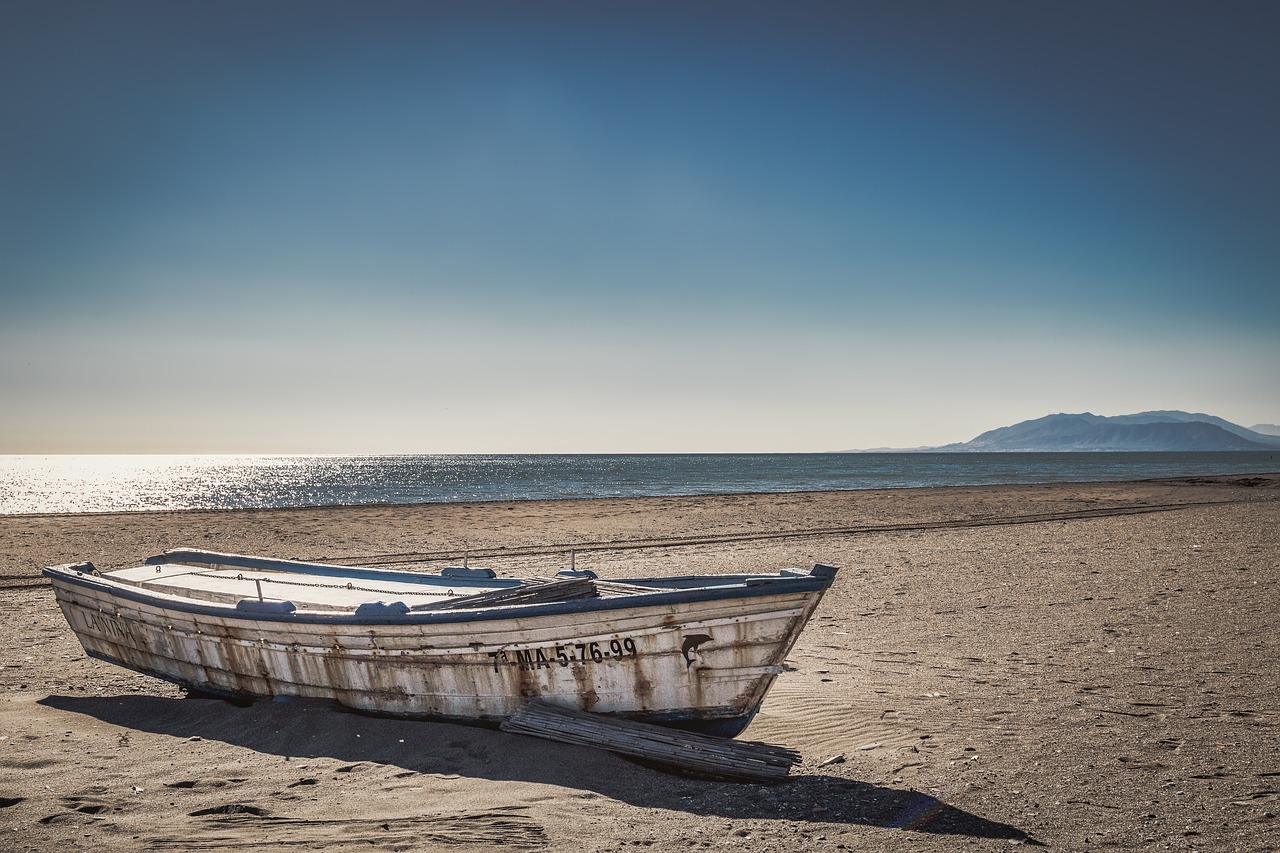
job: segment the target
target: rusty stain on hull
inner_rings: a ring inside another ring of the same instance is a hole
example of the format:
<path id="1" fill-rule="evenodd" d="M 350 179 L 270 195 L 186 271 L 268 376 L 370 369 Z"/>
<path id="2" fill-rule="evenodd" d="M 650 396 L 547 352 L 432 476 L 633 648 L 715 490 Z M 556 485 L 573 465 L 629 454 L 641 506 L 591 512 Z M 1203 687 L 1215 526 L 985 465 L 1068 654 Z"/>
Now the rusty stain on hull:
<path id="1" fill-rule="evenodd" d="M 360 710 L 388 714 L 497 722 L 536 698 L 596 712 L 663 721 L 750 719 L 835 573 L 822 565 L 807 573 L 752 576 L 738 584 L 721 578 L 679 579 L 680 588 L 637 586 L 631 598 L 524 604 L 492 612 L 410 613 L 370 623 L 346 612 L 285 609 L 272 617 L 224 604 L 153 592 L 111 577 L 84 572 L 81 565 L 47 569 L 59 605 L 88 654 L 201 690 L 261 698 L 282 695 L 331 699 Z"/>

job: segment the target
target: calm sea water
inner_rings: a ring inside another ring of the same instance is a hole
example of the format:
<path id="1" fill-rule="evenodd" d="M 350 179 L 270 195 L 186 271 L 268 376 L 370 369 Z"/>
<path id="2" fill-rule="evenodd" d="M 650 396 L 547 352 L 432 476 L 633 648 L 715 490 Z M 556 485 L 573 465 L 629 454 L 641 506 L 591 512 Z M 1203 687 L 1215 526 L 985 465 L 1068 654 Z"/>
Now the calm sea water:
<path id="1" fill-rule="evenodd" d="M 283 456 L 0 456 L 0 514 L 212 508 L 249 508 L 671 495 L 1120 480 L 1196 475 L 1273 472 L 1280 470 L 1280 452 L 1240 452 L 1232 453 L 977 453 L 546 455 Z"/>

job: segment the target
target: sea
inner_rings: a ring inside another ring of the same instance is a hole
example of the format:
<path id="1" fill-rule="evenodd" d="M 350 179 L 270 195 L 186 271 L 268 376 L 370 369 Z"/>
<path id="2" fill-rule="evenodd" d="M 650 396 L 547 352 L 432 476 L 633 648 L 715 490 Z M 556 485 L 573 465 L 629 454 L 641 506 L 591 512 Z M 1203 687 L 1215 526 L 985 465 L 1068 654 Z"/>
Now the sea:
<path id="1" fill-rule="evenodd" d="M 201 509 L 223 509 L 753 493 L 1128 480 L 1280 471 L 1280 452 L 924 453 L 513 455 L 386 455 L 376 456 L 236 455 L 0 455 L 0 515 Z"/>

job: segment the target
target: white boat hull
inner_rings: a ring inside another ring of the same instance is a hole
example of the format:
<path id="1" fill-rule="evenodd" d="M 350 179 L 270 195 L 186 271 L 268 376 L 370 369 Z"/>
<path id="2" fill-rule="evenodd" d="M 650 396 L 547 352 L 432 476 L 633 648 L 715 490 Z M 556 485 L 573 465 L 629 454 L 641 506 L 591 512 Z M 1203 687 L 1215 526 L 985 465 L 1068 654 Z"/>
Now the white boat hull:
<path id="1" fill-rule="evenodd" d="M 777 583 L 777 591 L 737 591 L 731 596 L 641 595 L 632 603 L 593 607 L 575 603 L 509 608 L 482 613 L 418 614 L 380 620 L 329 613 L 250 614 L 227 605 L 197 604 L 179 596 L 138 592 L 88 571 L 82 565 L 48 568 L 59 606 L 89 655 L 208 693 L 256 698 L 288 696 L 330 699 L 352 708 L 376 713 L 488 723 L 501 722 L 533 697 L 594 712 L 691 726 L 729 735 L 741 730 L 752 717 L 831 578 L 823 574 L 821 583 Z"/>

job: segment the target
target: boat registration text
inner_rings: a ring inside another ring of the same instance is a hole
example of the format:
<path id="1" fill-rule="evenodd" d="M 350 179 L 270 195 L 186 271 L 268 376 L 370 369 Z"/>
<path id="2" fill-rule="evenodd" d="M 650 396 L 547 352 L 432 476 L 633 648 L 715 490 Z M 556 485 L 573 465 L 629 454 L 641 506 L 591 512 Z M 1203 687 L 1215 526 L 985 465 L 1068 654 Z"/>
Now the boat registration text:
<path id="1" fill-rule="evenodd" d="M 503 666 L 514 666 L 524 670 L 538 669 L 555 666 L 567 667 L 574 664 L 600 663 L 638 657 L 637 643 L 630 637 L 611 639 L 606 646 L 600 642 L 565 643 L 545 648 L 519 648 L 502 650 L 489 653 L 495 673 Z"/>

